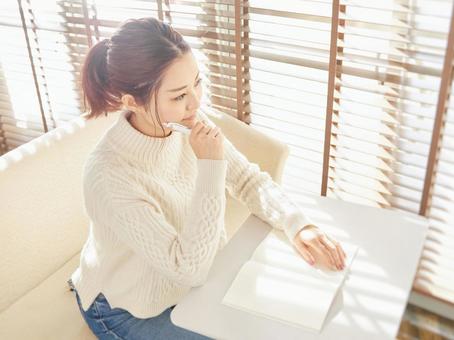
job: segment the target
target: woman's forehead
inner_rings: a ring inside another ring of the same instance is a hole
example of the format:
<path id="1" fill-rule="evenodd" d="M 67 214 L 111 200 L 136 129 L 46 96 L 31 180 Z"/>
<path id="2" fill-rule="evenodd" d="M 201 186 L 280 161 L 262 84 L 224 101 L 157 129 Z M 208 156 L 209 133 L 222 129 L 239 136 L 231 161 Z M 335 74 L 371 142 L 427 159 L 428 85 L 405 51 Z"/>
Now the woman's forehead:
<path id="1" fill-rule="evenodd" d="M 167 93 L 171 94 L 171 92 L 166 92 L 186 86 L 191 86 L 195 80 L 198 74 L 199 70 L 197 63 L 192 53 L 185 53 L 185 55 L 174 62 L 168 69 L 163 78 L 162 85 L 162 89 Z"/>

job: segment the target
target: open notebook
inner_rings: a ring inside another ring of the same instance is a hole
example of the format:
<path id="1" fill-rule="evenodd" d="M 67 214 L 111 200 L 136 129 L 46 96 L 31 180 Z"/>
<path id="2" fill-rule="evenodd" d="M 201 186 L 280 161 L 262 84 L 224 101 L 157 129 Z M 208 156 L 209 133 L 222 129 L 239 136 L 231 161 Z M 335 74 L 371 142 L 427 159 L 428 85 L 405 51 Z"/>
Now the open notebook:
<path id="1" fill-rule="evenodd" d="M 326 317 L 334 299 L 345 279 L 358 250 L 358 246 L 342 242 L 342 247 L 347 255 L 345 268 L 341 271 L 322 270 L 311 266 L 299 255 L 282 230 L 272 229 L 265 239 L 258 246 L 250 259 L 242 267 L 222 300 L 222 304 L 264 317 L 270 318 L 290 325 L 304 328 L 311 331 L 320 332 Z"/>

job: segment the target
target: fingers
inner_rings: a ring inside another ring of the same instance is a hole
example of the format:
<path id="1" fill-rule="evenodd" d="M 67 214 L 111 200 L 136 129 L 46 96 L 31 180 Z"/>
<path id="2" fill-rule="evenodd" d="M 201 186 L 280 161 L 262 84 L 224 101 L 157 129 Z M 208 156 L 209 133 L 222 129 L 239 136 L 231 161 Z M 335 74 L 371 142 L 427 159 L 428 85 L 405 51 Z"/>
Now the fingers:
<path id="1" fill-rule="evenodd" d="M 212 138 L 216 138 L 217 137 L 221 134 L 221 128 L 215 125 L 214 126 L 209 124 L 204 119 L 202 122 L 204 125 L 205 123 L 206 129 L 202 130 L 201 133 L 206 133 L 207 136 Z"/>
<path id="2" fill-rule="evenodd" d="M 217 136 L 219 134 L 220 128 L 216 126 L 217 127 L 215 127 L 212 129 L 211 130 L 208 134 L 208 137 L 213 137 L 213 138 Z"/>
<path id="3" fill-rule="evenodd" d="M 195 135 L 201 135 L 203 134 L 208 135 L 209 131 L 210 133 L 211 128 L 204 123 L 206 122 L 202 122 L 198 121 L 195 125 L 192 130 Z"/>
<path id="4" fill-rule="evenodd" d="M 310 252 L 308 247 L 301 242 L 296 241 L 294 244 L 298 251 L 304 259 L 307 262 L 311 265 L 315 264 L 315 260 L 313 256 Z"/>
<path id="5" fill-rule="evenodd" d="M 341 250 L 343 255 L 344 255 L 344 259 L 347 258 L 347 255 L 343 249 L 340 245 L 340 244 L 339 242 L 339 246 Z"/>
<path id="6" fill-rule="evenodd" d="M 192 129 L 192 133 L 195 135 L 199 134 L 201 130 L 205 127 L 203 123 L 198 121 Z"/>
<path id="7" fill-rule="evenodd" d="M 332 268 L 332 269 L 337 268 L 336 261 L 336 257 L 335 259 L 333 252 L 320 240 L 322 239 L 317 239 L 316 243 L 323 254 L 323 255 L 329 259 L 329 263 L 331 264 Z"/>
<path id="8" fill-rule="evenodd" d="M 319 240 L 326 249 L 326 250 L 329 254 L 331 259 L 333 260 L 332 264 L 333 264 L 335 268 L 340 269 L 340 260 L 338 257 L 337 250 L 333 243 L 329 240 L 327 238 L 325 234 L 322 234 Z"/>
<path id="9" fill-rule="evenodd" d="M 326 234 L 322 234 L 319 240 L 324 245 L 334 261 L 334 264 L 337 269 L 341 270 L 343 266 L 343 257 L 338 251 L 338 249 L 335 244 L 331 241 Z"/>
<path id="10" fill-rule="evenodd" d="M 301 243 L 306 249 L 310 249 L 310 252 L 314 255 L 321 256 L 317 261 L 326 266 L 331 266 L 332 269 L 336 269 L 341 270 L 345 268 L 345 261 L 346 255 L 339 242 L 333 239 L 323 232 L 319 230 L 315 226 L 315 230 L 309 230 L 313 233 L 303 230 L 300 237 L 296 238 L 295 244 Z M 303 253 L 304 249 L 299 251 Z M 301 235 L 305 232 L 305 235 Z"/>
<path id="11" fill-rule="evenodd" d="M 342 259 L 342 263 L 344 269 L 345 266 L 345 261 L 347 256 L 342 247 L 341 246 L 340 242 L 336 241 L 329 237 L 328 237 L 333 243 L 335 245 L 340 258 Z"/>

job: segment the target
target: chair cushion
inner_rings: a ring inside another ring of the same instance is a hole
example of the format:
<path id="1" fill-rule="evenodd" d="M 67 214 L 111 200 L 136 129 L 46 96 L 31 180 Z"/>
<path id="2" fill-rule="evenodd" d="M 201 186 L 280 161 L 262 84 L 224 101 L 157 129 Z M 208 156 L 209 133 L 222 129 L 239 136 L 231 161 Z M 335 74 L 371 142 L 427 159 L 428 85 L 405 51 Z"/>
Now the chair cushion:
<path id="1" fill-rule="evenodd" d="M 42 340 L 59 340 L 63 339 L 68 340 L 82 339 L 86 340 L 97 339 L 86 324 L 79 310 L 74 292 L 70 290 L 67 281 L 74 270 L 78 267 L 80 258 L 80 252 L 75 255 L 59 269 L 40 284 L 20 298 L 0 314 L 0 339 L 8 339 L 23 340 L 27 339 Z"/>

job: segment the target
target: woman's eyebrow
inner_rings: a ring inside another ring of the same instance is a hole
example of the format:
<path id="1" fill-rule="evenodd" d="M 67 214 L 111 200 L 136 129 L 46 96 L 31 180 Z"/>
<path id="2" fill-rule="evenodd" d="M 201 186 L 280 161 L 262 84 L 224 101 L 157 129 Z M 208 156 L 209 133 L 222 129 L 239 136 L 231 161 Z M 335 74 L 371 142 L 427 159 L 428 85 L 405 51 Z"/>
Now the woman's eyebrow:
<path id="1" fill-rule="evenodd" d="M 187 87 L 188 86 L 184 86 L 179 88 L 169 90 L 166 92 L 176 92 L 181 90 Z M 199 71 L 196 76 L 195 78 L 196 80 L 199 75 L 200 73 L 200 71 Z"/>

